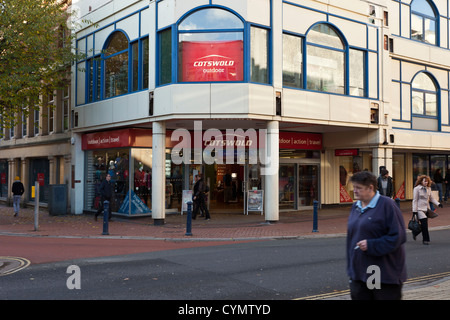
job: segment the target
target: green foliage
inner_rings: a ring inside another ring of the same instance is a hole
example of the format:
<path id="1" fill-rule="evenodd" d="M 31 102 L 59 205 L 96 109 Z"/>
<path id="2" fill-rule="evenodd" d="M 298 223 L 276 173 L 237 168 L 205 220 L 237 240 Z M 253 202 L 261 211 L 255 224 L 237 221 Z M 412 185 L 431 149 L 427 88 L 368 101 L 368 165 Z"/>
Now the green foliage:
<path id="1" fill-rule="evenodd" d="M 27 115 L 40 105 L 33 102 L 39 100 L 39 96 L 45 97 L 56 89 L 61 89 L 70 78 L 71 64 L 77 57 L 73 48 L 72 33 L 69 26 L 70 14 L 67 10 L 66 1 L 54 0 L 0 0 L 0 112 L 3 122 L 3 127 L 8 128 L 17 122 L 16 115 L 21 112 Z"/>

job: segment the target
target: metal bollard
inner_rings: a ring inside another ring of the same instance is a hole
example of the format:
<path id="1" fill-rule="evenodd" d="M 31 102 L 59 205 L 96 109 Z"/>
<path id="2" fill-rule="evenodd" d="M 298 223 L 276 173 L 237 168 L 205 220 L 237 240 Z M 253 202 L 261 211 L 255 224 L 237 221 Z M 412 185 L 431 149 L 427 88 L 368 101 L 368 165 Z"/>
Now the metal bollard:
<path id="1" fill-rule="evenodd" d="M 400 207 L 400 198 L 397 197 L 396 199 L 395 197 L 395 201 L 399 209 Z"/>
<path id="2" fill-rule="evenodd" d="M 188 202 L 187 203 L 187 217 L 186 232 L 185 236 L 192 236 L 192 231 L 191 233 L 192 225 L 192 204 L 194 204 L 190 201 Z"/>
<path id="3" fill-rule="evenodd" d="M 313 228 L 312 232 L 318 232 L 318 201 L 314 200 L 313 203 Z"/>
<path id="4" fill-rule="evenodd" d="M 103 231 L 102 235 L 109 235 L 108 229 L 109 225 L 108 226 L 109 218 L 109 201 L 105 200 L 103 204 L 104 205 L 103 208 L 104 209 L 103 216 Z"/>

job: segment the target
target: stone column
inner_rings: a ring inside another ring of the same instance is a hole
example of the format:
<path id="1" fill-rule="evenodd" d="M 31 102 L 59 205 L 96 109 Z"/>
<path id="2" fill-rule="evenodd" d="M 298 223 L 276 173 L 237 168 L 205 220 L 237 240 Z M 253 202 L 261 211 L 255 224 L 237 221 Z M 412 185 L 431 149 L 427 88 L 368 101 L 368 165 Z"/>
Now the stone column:
<path id="1" fill-rule="evenodd" d="M 164 224 L 165 216 L 165 149 L 166 127 L 165 122 L 153 122 L 152 145 L 152 216 L 155 225 L 160 225 Z"/>
<path id="2" fill-rule="evenodd" d="M 267 126 L 266 145 L 265 156 L 266 154 L 266 159 L 261 159 L 264 167 L 262 168 L 261 173 L 264 177 L 265 182 L 264 187 L 264 208 L 266 221 L 279 221 L 279 194 L 278 190 L 279 184 L 279 121 L 269 121 Z"/>

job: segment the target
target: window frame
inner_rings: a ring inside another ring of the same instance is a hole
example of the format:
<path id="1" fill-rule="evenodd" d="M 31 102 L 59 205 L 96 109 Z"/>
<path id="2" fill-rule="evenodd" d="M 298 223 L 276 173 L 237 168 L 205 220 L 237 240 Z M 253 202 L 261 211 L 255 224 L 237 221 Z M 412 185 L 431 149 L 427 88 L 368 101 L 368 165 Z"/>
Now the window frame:
<path id="1" fill-rule="evenodd" d="M 171 83 L 236 83 L 249 82 L 250 73 L 249 64 L 247 57 L 249 56 L 248 31 L 248 26 L 245 20 L 237 13 L 225 7 L 217 6 L 203 6 L 192 10 L 183 15 L 178 21 L 175 26 L 175 33 L 172 29 L 172 52 L 173 56 L 172 65 L 172 73 L 175 73 Z M 243 67 L 243 71 L 242 80 L 230 81 L 183 81 L 180 77 L 180 65 L 181 61 L 180 48 L 180 35 L 187 34 L 208 34 L 208 33 L 212 34 L 217 33 L 242 33 L 243 51 L 242 59 Z M 180 25 L 192 15 L 204 10 L 209 10 L 211 9 L 217 9 L 225 11 L 231 14 L 240 20 L 242 24 L 242 28 L 218 29 L 198 29 L 180 30 Z M 160 30 L 159 34 L 168 29 L 166 28 Z M 158 46 L 160 51 L 161 49 L 160 43 Z M 158 78 L 158 80 L 158 86 L 160 83 Z M 169 82 L 164 84 L 170 84 Z"/>
<path id="2" fill-rule="evenodd" d="M 368 73 L 368 55 L 369 49 L 349 45 L 345 37 L 339 29 L 331 23 L 324 21 L 320 21 L 310 26 L 310 27 L 304 35 L 283 30 L 283 40 L 285 36 L 287 36 L 299 38 L 301 43 L 301 66 L 300 85 L 299 87 L 286 85 L 283 80 L 283 87 L 301 90 L 306 90 L 331 94 L 343 95 L 360 98 L 369 98 Z M 343 84 L 344 88 L 343 93 L 339 92 L 316 90 L 312 88 L 308 87 L 308 50 L 312 47 L 343 53 Z M 351 94 L 351 87 L 350 87 L 352 76 L 351 78 L 352 73 L 350 61 L 350 51 L 357 51 L 362 53 L 363 73 L 363 84 L 364 86 L 362 95 Z M 339 38 L 342 44 L 342 49 L 313 42 L 307 40 L 310 31 L 318 25 L 325 25 L 334 31 Z M 284 66 L 283 68 L 283 78 L 284 76 Z"/>
<path id="3" fill-rule="evenodd" d="M 432 129 L 428 129 L 425 131 L 440 132 L 441 130 L 441 101 L 440 88 L 439 84 L 434 76 L 430 73 L 426 71 L 418 71 L 413 77 L 411 81 L 410 87 L 411 121 L 411 130 L 419 130 L 423 131 L 423 128 L 418 128 L 414 126 L 416 120 L 423 119 L 422 121 L 435 121 L 436 127 L 436 131 Z M 414 87 L 414 83 L 418 76 L 425 75 L 433 84 L 435 88 L 435 91 Z M 423 113 L 413 113 L 413 94 L 418 94 L 422 96 L 422 102 Z M 431 95 L 435 97 L 436 115 L 427 115 L 427 95 L 429 96 Z"/>
<path id="4" fill-rule="evenodd" d="M 438 10 L 433 1 L 429 0 L 413 0 L 410 5 L 410 39 L 416 41 L 431 45 L 438 46 L 440 45 L 439 36 L 439 31 L 440 27 L 439 18 L 440 16 Z M 413 38 L 412 30 L 413 16 L 421 19 L 422 34 L 422 39 Z M 419 11 L 413 10 L 413 5 L 415 1 L 425 1 L 433 12 L 435 16 L 431 16 L 425 13 Z M 427 42 L 425 38 L 426 28 L 426 21 L 429 20 L 434 22 L 435 31 L 434 32 L 434 43 Z"/>

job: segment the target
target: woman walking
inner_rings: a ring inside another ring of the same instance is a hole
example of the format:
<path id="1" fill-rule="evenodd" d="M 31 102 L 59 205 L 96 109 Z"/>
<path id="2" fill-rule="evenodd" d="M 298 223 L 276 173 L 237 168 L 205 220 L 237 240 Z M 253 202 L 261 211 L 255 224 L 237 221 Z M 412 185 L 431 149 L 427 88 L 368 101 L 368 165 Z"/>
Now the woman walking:
<path id="1" fill-rule="evenodd" d="M 423 245 L 428 245 L 430 241 L 430 238 L 428 230 L 428 219 L 426 214 L 428 209 L 430 208 L 429 203 L 430 202 L 441 208 L 444 206 L 432 197 L 431 188 L 431 180 L 429 176 L 424 175 L 420 175 L 417 179 L 415 185 L 413 193 L 413 199 L 412 206 L 413 214 L 417 214 L 421 225 L 423 240 Z M 416 240 L 416 236 L 413 235 L 413 239 Z"/>

